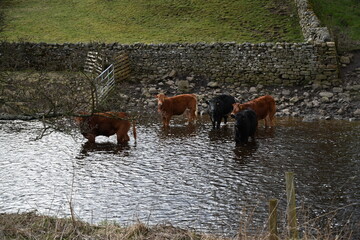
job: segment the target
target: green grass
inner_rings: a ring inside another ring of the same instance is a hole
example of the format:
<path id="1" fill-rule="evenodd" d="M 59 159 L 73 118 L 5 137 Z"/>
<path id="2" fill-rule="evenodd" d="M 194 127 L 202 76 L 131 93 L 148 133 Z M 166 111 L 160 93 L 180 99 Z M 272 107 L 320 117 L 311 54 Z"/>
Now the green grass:
<path id="1" fill-rule="evenodd" d="M 355 49 L 360 49 L 360 1 L 358 0 L 310 0 L 312 7 L 322 23 L 330 29 L 332 33 L 335 37 L 338 42 L 338 48 L 348 50 Z"/>
<path id="2" fill-rule="evenodd" d="M 5 28 L 0 34 L 0 40 L 17 41 L 47 42 L 52 43 L 75 42 L 110 42 L 129 43 L 140 42 L 144 43 L 179 42 L 225 42 L 230 41 L 239 42 L 271 42 L 284 41 L 297 42 L 303 40 L 293 0 L 231 0 L 227 1 L 219 0 L 76 0 L 1 0 L 0 7 L 4 13 Z"/>

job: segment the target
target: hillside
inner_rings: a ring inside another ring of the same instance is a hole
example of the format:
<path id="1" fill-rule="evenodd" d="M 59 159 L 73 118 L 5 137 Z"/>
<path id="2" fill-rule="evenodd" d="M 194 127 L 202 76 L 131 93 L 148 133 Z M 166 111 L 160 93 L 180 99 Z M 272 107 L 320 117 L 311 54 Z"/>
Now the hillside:
<path id="1" fill-rule="evenodd" d="M 54 0 L 50 1 L 36 0 L 0 0 L 0 6 L 4 15 L 3 32 L 0 26 L 0 40 L 59 43 L 68 42 L 114 42 L 127 43 L 142 42 L 146 43 L 177 42 L 225 42 L 229 41 L 240 42 L 277 42 L 288 41 L 292 42 L 303 41 L 293 0 L 242 0 L 232 1 L 210 0 L 98 0 Z"/>
<path id="2" fill-rule="evenodd" d="M 315 12 L 323 24 L 328 27 L 338 43 L 339 50 L 349 50 L 360 49 L 360 0 L 344 0 L 340 1 L 336 0 L 309 0 Z"/>

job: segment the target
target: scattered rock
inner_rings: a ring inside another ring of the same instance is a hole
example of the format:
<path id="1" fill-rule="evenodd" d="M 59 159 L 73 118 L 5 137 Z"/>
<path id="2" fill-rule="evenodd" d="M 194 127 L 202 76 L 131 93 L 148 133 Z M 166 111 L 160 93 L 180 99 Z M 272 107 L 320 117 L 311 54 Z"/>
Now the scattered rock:
<path id="1" fill-rule="evenodd" d="M 219 86 L 218 82 L 212 81 L 208 83 L 207 86 L 211 88 L 218 88 Z"/>
<path id="2" fill-rule="evenodd" d="M 339 63 L 346 64 L 350 64 L 351 60 L 350 61 L 350 57 L 346 56 L 341 56 L 339 61 L 341 62 Z"/>
<path id="3" fill-rule="evenodd" d="M 334 92 L 332 93 L 342 93 L 343 92 L 343 88 L 341 87 L 334 87 L 332 91 Z"/>
<path id="4" fill-rule="evenodd" d="M 154 87 L 150 87 L 152 88 L 148 88 L 150 89 L 148 90 L 149 94 L 157 94 L 159 91 Z"/>
<path id="5" fill-rule="evenodd" d="M 151 107 L 152 108 L 156 106 L 156 103 L 152 101 L 150 102 L 148 102 L 148 107 Z"/>
<path id="6" fill-rule="evenodd" d="M 168 77 L 172 77 L 171 78 L 175 77 L 176 73 L 175 69 L 174 71 L 173 69 L 168 75 Z"/>
<path id="7" fill-rule="evenodd" d="M 249 93 L 256 93 L 257 92 L 257 88 L 256 87 L 252 87 L 249 89 Z"/>
<path id="8" fill-rule="evenodd" d="M 291 94 L 291 91 L 287 89 L 283 89 L 285 90 L 282 90 L 281 94 L 282 92 L 282 95 L 287 96 Z"/>
<path id="9" fill-rule="evenodd" d="M 191 90 L 190 85 L 188 80 L 179 80 L 177 83 L 178 91 L 182 93 L 189 92 Z"/>
<path id="10" fill-rule="evenodd" d="M 321 92 L 318 94 L 322 97 L 330 98 L 334 96 L 334 93 L 330 92 Z"/>

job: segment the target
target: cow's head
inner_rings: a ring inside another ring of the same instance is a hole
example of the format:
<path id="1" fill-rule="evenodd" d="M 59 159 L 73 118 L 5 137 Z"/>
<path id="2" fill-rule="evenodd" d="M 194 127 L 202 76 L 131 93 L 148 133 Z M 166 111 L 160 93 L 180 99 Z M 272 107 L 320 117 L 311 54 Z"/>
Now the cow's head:
<path id="1" fill-rule="evenodd" d="M 165 99 L 166 96 L 162 93 L 159 94 L 155 96 L 158 100 L 158 106 L 160 106 L 164 103 Z"/>
<path id="2" fill-rule="evenodd" d="M 81 133 L 85 136 L 84 134 L 89 131 L 90 127 L 89 126 L 89 119 L 91 116 L 91 114 L 86 112 L 78 112 L 75 116 L 74 121 L 75 119 L 75 122 L 78 126 L 80 129 Z"/>
<path id="3" fill-rule="evenodd" d="M 77 124 L 80 125 L 85 121 L 87 116 L 89 116 L 89 113 L 85 112 L 79 112 L 76 114 L 75 115 L 74 119 Z"/>
<path id="4" fill-rule="evenodd" d="M 239 112 L 245 109 L 245 106 L 239 103 L 234 103 L 233 105 L 232 103 L 233 109 L 230 115 L 231 115 L 231 117 L 235 118 L 235 115 Z"/>
<path id="5" fill-rule="evenodd" d="M 221 109 L 220 102 L 212 99 L 213 100 L 207 101 L 206 102 L 208 105 L 208 113 L 211 115 L 217 114 L 217 112 Z"/>

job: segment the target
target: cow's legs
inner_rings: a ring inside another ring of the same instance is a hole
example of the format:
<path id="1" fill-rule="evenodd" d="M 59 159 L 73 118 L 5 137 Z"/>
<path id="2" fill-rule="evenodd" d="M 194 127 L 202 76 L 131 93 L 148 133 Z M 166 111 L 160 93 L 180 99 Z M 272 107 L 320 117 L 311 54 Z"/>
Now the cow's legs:
<path id="1" fill-rule="evenodd" d="M 227 124 L 227 116 L 225 116 L 223 117 L 224 121 L 224 124 Z"/>
<path id="2" fill-rule="evenodd" d="M 87 141 L 90 143 L 95 143 L 95 138 L 96 136 L 92 134 L 86 134 L 85 138 L 89 140 Z"/>
<path id="3" fill-rule="evenodd" d="M 170 121 L 171 117 L 169 116 L 163 116 L 163 126 L 165 127 L 169 127 L 170 123 Z"/>
<path id="4" fill-rule="evenodd" d="M 218 130 L 220 127 L 222 118 L 220 117 L 216 119 L 216 126 Z"/>
<path id="5" fill-rule="evenodd" d="M 119 144 L 128 143 L 126 142 L 130 141 L 130 139 L 127 133 L 123 134 L 125 133 L 117 133 L 117 143 Z"/>
<path id="6" fill-rule="evenodd" d="M 189 123 L 192 122 L 192 123 L 196 123 L 196 107 L 194 108 L 190 108 L 188 114 L 188 119 Z"/>
<path id="7" fill-rule="evenodd" d="M 270 126 L 271 119 L 270 121 L 269 115 L 267 115 L 264 120 L 265 120 L 265 126 L 266 128 Z"/>
<path id="8" fill-rule="evenodd" d="M 275 116 L 274 115 L 270 115 L 272 116 L 269 116 L 270 126 L 273 127 L 275 126 L 274 120 Z"/>

